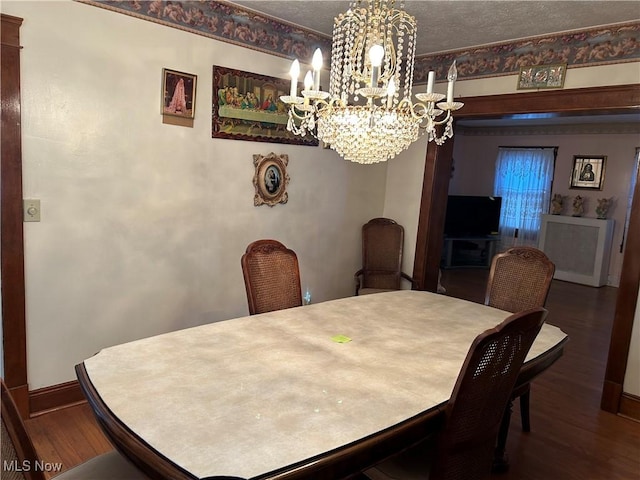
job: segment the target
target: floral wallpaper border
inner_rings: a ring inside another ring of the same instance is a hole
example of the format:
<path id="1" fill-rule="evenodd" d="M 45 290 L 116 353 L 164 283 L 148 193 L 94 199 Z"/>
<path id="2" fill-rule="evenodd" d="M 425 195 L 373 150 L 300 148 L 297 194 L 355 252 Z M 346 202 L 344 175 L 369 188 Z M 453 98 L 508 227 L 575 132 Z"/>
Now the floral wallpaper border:
<path id="1" fill-rule="evenodd" d="M 514 42 L 488 45 L 416 58 L 416 72 L 414 76 L 414 83 L 426 83 L 426 77 L 429 70 L 435 70 L 437 78 L 444 79 L 451 62 L 457 59 L 458 79 L 468 79 L 515 74 L 519 72 L 521 67 L 548 64 L 566 63 L 568 68 L 640 61 L 640 21 L 612 25 L 590 29 L 524 39 Z"/>
<path id="2" fill-rule="evenodd" d="M 414 75 L 414 84 L 426 83 L 428 71 L 435 70 L 437 79 L 444 80 L 450 64 L 456 58 L 459 79 L 471 79 L 515 74 L 524 66 L 558 63 L 566 63 L 568 68 L 640 61 L 640 21 L 530 38 L 508 43 L 501 43 L 417 57 Z M 315 48 L 319 47 L 325 51 L 331 51 L 331 38 L 289 23 L 222 1 L 187 0 L 183 1 L 159 0 L 150 1 L 134 0 L 75 0 L 81 3 L 92 5 L 252 49 L 287 58 L 310 59 Z"/>

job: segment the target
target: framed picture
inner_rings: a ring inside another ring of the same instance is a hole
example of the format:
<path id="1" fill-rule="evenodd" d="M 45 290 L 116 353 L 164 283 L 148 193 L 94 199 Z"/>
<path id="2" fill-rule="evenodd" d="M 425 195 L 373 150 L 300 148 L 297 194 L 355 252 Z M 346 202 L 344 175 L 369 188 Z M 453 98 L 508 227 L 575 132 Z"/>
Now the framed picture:
<path id="1" fill-rule="evenodd" d="M 272 207 L 278 203 L 287 203 L 288 199 L 288 194 L 285 189 L 290 180 L 289 176 L 286 171 L 288 163 L 288 154 L 278 155 L 271 153 L 266 156 L 258 154 L 253 155 L 253 160 L 255 168 L 255 172 L 253 182 L 255 188 L 254 205 L 257 206 L 266 204 Z"/>
<path id="2" fill-rule="evenodd" d="M 583 189 L 602 190 L 604 179 L 606 156 L 592 156 L 578 155 L 574 156 L 570 184 L 570 188 L 575 189 Z"/>
<path id="3" fill-rule="evenodd" d="M 213 66 L 213 76 L 212 137 L 242 140 L 317 146 L 319 141 L 310 135 L 303 137 L 295 135 L 287 130 L 288 112 L 285 104 L 280 99 L 280 95 L 289 95 L 290 81 L 218 66 Z"/>
<path id="4" fill-rule="evenodd" d="M 549 65 L 540 65 L 524 67 L 520 69 L 518 81 L 518 89 L 534 89 L 561 88 L 563 87 L 566 74 L 566 64 L 551 64 Z"/>
<path id="5" fill-rule="evenodd" d="M 175 116 L 194 119 L 195 110 L 196 88 L 197 76 L 195 75 L 163 68 L 162 99 L 161 114 L 166 115 Z"/>

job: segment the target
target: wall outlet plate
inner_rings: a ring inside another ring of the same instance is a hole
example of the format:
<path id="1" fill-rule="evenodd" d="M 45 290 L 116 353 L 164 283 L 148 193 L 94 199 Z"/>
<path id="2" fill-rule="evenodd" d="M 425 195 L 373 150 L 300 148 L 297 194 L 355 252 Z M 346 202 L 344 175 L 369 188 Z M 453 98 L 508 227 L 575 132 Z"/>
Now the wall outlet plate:
<path id="1" fill-rule="evenodd" d="M 41 213 L 40 200 L 38 199 L 23 199 L 23 218 L 24 222 L 40 222 Z"/>

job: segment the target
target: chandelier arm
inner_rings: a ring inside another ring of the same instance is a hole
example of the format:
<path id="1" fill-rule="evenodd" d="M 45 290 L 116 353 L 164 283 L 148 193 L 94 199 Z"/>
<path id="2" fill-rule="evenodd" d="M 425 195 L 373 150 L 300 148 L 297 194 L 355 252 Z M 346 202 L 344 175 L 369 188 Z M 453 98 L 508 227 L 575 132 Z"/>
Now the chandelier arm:
<path id="1" fill-rule="evenodd" d="M 293 106 L 289 109 L 289 113 L 295 118 L 299 120 L 303 120 L 305 118 L 309 115 L 309 111 L 299 111 L 303 113 L 301 114 L 298 113 L 298 109 L 294 106 Z"/>
<path id="2" fill-rule="evenodd" d="M 451 119 L 452 119 L 452 115 L 450 111 L 447 111 L 447 114 L 445 118 L 441 120 L 436 120 L 432 119 L 432 124 L 436 126 L 442 125 L 446 123 Z"/>

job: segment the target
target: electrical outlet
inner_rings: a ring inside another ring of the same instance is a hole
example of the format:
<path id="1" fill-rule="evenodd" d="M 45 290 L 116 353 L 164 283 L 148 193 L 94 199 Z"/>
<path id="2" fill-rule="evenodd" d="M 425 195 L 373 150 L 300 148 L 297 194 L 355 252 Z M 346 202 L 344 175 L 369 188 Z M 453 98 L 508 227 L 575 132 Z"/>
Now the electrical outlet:
<path id="1" fill-rule="evenodd" d="M 40 204 L 40 200 L 34 199 L 23 199 L 23 217 L 24 222 L 40 222 L 41 210 Z"/>

